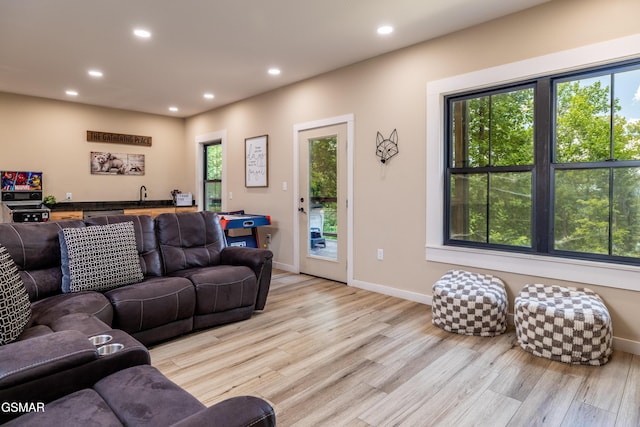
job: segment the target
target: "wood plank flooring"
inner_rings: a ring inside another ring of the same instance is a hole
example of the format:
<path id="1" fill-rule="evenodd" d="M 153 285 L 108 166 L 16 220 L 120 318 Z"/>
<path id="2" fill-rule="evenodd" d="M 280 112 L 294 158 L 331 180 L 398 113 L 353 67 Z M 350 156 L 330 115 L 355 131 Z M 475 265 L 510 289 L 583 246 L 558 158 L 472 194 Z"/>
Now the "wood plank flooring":
<path id="1" fill-rule="evenodd" d="M 513 329 L 501 336 L 490 338 L 461 336 L 445 332 L 432 325 L 430 306 L 378 294 L 322 279 L 275 271 L 266 309 L 248 320 L 188 335 L 151 349 L 153 365 L 208 406 L 229 397 L 246 394 L 261 396 L 275 407 L 278 426 L 640 426 L 640 357 L 615 350 L 610 362 L 603 367 L 573 366 L 532 356 L 518 348 Z"/>

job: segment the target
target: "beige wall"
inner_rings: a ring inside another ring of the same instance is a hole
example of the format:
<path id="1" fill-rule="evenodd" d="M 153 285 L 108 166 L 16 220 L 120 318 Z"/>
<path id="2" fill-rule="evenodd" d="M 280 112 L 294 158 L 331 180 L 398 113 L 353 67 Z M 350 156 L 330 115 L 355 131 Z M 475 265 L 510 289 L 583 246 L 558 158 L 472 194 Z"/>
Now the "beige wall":
<path id="1" fill-rule="evenodd" d="M 228 208 L 270 214 L 274 220 L 273 246 L 277 263 L 285 267 L 293 264 L 293 223 L 294 219 L 293 180 L 293 126 L 299 123 L 353 113 L 355 118 L 354 177 L 354 281 L 393 291 L 430 295 L 432 283 L 452 266 L 424 261 L 425 217 L 429 214 L 426 199 L 426 84 L 430 81 L 633 34 L 638 30 L 636 17 L 640 15 L 640 3 L 636 0 L 556 0 L 539 7 L 333 72 L 260 96 L 190 118 L 186 122 L 186 141 L 192 144 L 197 135 L 226 129 L 228 140 L 228 191 L 233 192 L 233 200 L 228 200 Z M 637 292 L 590 286 L 604 297 L 612 312 L 616 337 L 640 342 L 640 318 L 635 307 L 640 301 Z M 245 189 L 242 162 L 244 138 L 263 134 L 269 134 L 270 187 L 266 189 Z M 377 130 L 388 136 L 394 128 L 398 130 L 400 154 L 383 168 L 375 156 L 375 138 Z M 506 280 L 511 301 L 525 283 L 537 282 L 548 283 L 549 279 L 537 278 L 499 272 L 498 276 Z M 385 261 L 376 261 L 376 248 L 384 248 Z M 193 163 L 195 150 L 190 149 L 187 161 Z M 290 185 L 288 191 L 281 190 L 284 180 Z"/>
<path id="2" fill-rule="evenodd" d="M 74 103 L 0 93 L 0 169 L 43 170 L 44 193 L 54 195 L 58 201 L 63 201 L 67 192 L 71 192 L 75 201 L 117 201 L 138 199 L 140 185 L 146 185 L 149 200 L 167 200 L 171 198 L 170 191 L 175 188 L 186 189 L 192 183 L 185 169 L 184 130 L 184 120 L 128 111 L 95 107 Z M 90 174 L 90 151 L 145 154 L 146 171 L 144 176 L 104 176 Z M 152 136 L 152 147 L 86 142 L 86 130 Z"/>

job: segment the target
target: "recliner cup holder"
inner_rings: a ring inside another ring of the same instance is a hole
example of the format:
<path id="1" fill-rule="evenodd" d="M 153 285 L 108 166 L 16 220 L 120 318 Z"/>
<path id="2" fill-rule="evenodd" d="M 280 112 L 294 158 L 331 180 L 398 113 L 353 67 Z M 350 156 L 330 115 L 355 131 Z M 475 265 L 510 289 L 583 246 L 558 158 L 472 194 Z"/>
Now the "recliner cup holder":
<path id="1" fill-rule="evenodd" d="M 89 340 L 94 346 L 99 346 L 107 343 L 111 341 L 113 337 L 111 335 L 105 334 L 100 334 L 102 335 L 98 335 L 90 337 Z"/>
<path id="2" fill-rule="evenodd" d="M 103 345 L 97 348 L 97 352 L 99 356 L 104 356 L 116 353 L 123 349 L 125 345 L 118 343 L 111 343 L 113 344 L 109 344 Z"/>

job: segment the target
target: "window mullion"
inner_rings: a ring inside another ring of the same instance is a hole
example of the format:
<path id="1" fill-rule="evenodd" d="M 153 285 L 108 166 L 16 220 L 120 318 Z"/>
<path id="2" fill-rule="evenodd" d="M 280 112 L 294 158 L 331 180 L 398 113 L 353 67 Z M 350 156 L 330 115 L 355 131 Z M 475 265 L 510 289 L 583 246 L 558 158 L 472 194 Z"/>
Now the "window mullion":
<path id="1" fill-rule="evenodd" d="M 615 100 L 615 81 L 614 74 L 610 74 L 610 103 L 609 107 L 610 113 L 610 153 L 609 160 L 615 160 L 615 126 L 614 128 L 615 120 L 615 110 L 614 106 Z"/>
<path id="2" fill-rule="evenodd" d="M 491 237 L 490 232 L 491 228 L 490 226 L 492 219 L 490 216 L 490 211 L 491 189 L 491 172 L 486 172 L 487 178 L 487 198 L 485 211 L 486 225 L 486 243 L 491 243 Z M 490 158 L 490 152 L 489 155 Z M 489 145 L 490 147 L 490 142 Z"/>
<path id="3" fill-rule="evenodd" d="M 491 180 L 492 174 L 487 171 L 487 179 L 486 206 L 485 210 L 486 226 L 485 234 L 486 236 L 486 243 L 491 244 L 491 222 L 492 222 L 490 205 L 491 201 Z M 488 155 L 488 168 L 493 166 L 492 152 L 493 153 L 492 147 L 493 139 L 493 122 L 492 124 L 493 116 L 493 94 L 489 98 L 489 120 Z"/>
<path id="4" fill-rule="evenodd" d="M 610 168 L 609 171 L 609 216 L 608 239 L 608 253 L 610 256 L 613 255 L 613 236 L 614 214 L 614 168 Z"/>
<path id="5" fill-rule="evenodd" d="M 610 108 L 609 106 L 610 113 L 610 153 L 609 160 L 616 160 L 615 145 L 615 110 L 614 106 L 615 102 L 615 79 L 614 74 L 610 74 Z M 608 239 L 608 254 L 609 256 L 613 255 L 613 243 L 614 199 L 614 172 L 613 168 L 610 168 L 609 179 L 609 216 Z"/>
<path id="6" fill-rule="evenodd" d="M 534 197 L 532 213 L 533 217 L 533 248 L 535 252 L 549 253 L 552 249 L 553 235 L 553 211 L 552 206 L 553 194 L 551 174 L 552 170 L 551 165 L 553 158 L 551 142 L 551 135 L 555 126 L 552 126 L 554 114 L 552 106 L 552 84 L 549 78 L 538 80 L 535 88 L 534 133 L 534 156 L 533 193 Z"/>

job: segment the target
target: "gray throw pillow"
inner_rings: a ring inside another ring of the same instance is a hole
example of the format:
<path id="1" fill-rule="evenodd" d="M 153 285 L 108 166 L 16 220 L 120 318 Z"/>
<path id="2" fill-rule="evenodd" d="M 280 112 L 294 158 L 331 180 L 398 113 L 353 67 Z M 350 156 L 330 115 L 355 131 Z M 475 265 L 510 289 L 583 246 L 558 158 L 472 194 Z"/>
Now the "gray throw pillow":
<path id="1" fill-rule="evenodd" d="M 92 290 L 97 291 L 106 291 L 121 286 L 136 283 L 144 280 L 136 247 L 135 231 L 133 221 L 104 225 L 62 229 L 59 233 L 62 263 L 62 291 L 66 293 Z"/>
<path id="2" fill-rule="evenodd" d="M 27 291 L 21 279 L 17 266 L 4 246 L 0 245 L 0 345 L 4 345 L 16 340 L 30 320 L 31 312 L 31 307 Z"/>

